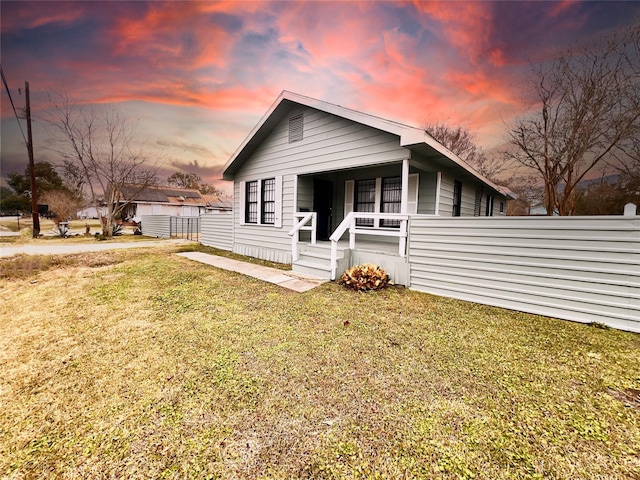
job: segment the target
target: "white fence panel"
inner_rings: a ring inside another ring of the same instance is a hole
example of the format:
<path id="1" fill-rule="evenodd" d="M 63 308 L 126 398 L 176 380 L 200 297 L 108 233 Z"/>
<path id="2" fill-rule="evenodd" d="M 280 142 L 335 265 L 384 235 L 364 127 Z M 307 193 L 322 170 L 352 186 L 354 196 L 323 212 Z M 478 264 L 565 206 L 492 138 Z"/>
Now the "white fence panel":
<path id="1" fill-rule="evenodd" d="M 441 218 L 417 215 L 411 217 L 409 246 L 410 288 L 449 297 L 580 322 L 599 322 L 619 329 L 640 332 L 640 216 L 574 217 L 493 217 Z"/>
<path id="2" fill-rule="evenodd" d="M 201 242 L 203 245 L 215 247 L 223 250 L 232 251 L 233 247 L 233 213 L 221 213 L 219 214 L 210 214 L 201 216 Z"/>
<path id="3" fill-rule="evenodd" d="M 141 230 L 144 235 L 159 238 L 170 238 L 171 234 L 170 227 L 170 215 L 143 215 L 141 218 Z"/>

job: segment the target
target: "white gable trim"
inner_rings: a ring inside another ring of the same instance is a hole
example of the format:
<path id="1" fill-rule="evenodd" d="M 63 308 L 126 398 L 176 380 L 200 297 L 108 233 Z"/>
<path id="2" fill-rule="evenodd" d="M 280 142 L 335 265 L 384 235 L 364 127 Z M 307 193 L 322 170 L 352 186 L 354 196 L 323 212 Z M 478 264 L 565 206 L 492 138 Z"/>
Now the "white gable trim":
<path id="1" fill-rule="evenodd" d="M 232 179 L 233 175 L 226 172 L 237 161 L 243 162 L 242 155 L 245 149 L 283 102 L 294 103 L 329 113 L 373 128 L 391 133 L 400 137 L 400 146 L 409 147 L 425 143 L 498 192 L 506 196 L 511 196 L 503 188 L 495 184 L 482 175 L 420 128 L 414 127 L 361 112 L 288 91 L 283 91 L 246 137 L 225 165 L 223 171 L 223 178 Z"/>

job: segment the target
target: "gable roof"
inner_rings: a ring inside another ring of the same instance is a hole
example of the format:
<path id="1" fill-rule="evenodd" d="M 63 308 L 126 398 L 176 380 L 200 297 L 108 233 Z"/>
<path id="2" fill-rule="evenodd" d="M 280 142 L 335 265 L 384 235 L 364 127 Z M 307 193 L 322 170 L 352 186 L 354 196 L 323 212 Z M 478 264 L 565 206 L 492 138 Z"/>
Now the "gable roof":
<path id="1" fill-rule="evenodd" d="M 478 172 L 422 129 L 347 108 L 302 95 L 287 91 L 283 91 L 244 140 L 225 165 L 223 171 L 223 178 L 230 181 L 241 165 L 267 137 L 274 128 L 286 117 L 292 106 L 297 104 L 325 112 L 380 130 L 396 135 L 400 137 L 400 146 L 411 149 L 423 146 L 427 146 L 434 150 L 478 179 L 504 195 L 508 195 L 505 189 L 492 182 Z"/>

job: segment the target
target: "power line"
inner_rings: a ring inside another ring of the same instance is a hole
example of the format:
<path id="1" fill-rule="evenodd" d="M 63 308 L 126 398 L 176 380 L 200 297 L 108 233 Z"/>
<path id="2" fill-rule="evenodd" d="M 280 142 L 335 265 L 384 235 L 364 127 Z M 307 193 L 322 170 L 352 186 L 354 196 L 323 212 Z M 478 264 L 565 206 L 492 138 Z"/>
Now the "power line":
<path id="1" fill-rule="evenodd" d="M 29 146 L 29 142 L 27 140 L 21 124 L 20 119 L 18 115 L 9 89 L 2 66 L 0 64 L 0 73 L 2 80 L 10 101 L 13 110 L 21 132 L 23 138 L 26 145 Z"/>

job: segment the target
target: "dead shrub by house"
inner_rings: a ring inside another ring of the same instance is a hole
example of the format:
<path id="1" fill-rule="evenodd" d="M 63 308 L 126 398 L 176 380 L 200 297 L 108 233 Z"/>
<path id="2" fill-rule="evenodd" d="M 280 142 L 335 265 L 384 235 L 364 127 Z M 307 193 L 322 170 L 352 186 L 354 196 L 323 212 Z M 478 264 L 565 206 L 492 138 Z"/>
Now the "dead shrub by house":
<path id="1" fill-rule="evenodd" d="M 385 270 L 376 265 L 365 263 L 367 264 L 358 265 L 350 268 L 345 271 L 338 281 L 339 284 L 351 289 L 358 291 L 378 290 L 393 284 Z"/>

